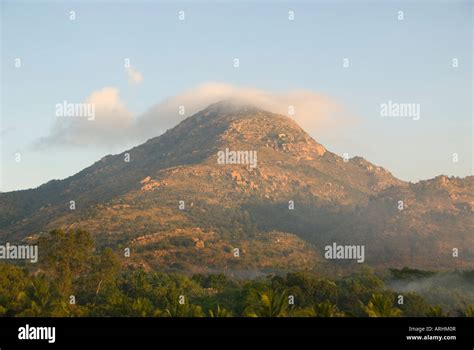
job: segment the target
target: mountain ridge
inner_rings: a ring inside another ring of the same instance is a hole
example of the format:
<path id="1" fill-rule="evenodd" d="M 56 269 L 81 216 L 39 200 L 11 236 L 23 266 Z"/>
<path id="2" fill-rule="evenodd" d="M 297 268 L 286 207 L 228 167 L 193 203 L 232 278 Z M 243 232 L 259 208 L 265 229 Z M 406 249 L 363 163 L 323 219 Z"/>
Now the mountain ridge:
<path id="1" fill-rule="evenodd" d="M 185 119 L 173 128 L 127 151 L 105 157 L 69 178 L 51 181 L 35 189 L 0 194 L 0 239 L 24 240 L 54 228 L 87 228 L 103 243 L 109 245 L 136 244 L 138 237 L 152 235 L 154 244 L 163 244 L 169 248 L 156 251 L 145 249 L 135 263 L 147 262 L 148 268 L 161 268 L 177 257 L 168 253 L 181 255 L 190 249 L 222 268 L 231 263 L 221 250 L 231 243 L 243 246 L 251 242 L 257 247 L 258 239 L 272 240 L 270 232 L 281 235 L 280 239 L 292 247 L 303 260 L 321 264 L 320 248 L 333 240 L 365 242 L 382 238 L 402 252 L 406 245 L 396 245 L 384 236 L 388 229 L 386 224 L 403 225 L 398 230 L 402 236 L 425 221 L 418 214 L 427 208 L 436 209 L 427 199 L 407 221 L 393 221 L 400 213 L 397 208 L 398 202 L 406 197 L 408 214 L 416 201 L 416 193 L 439 193 L 438 200 L 452 221 L 461 218 L 462 222 L 454 236 L 469 239 L 466 230 L 472 222 L 472 178 L 448 180 L 442 176 L 415 184 L 407 183 L 396 178 L 387 170 L 358 157 L 345 160 L 314 140 L 289 117 L 264 111 L 253 106 L 234 101 L 220 101 Z M 239 151 L 257 151 L 259 164 L 253 169 L 246 164 L 217 164 L 217 153 L 224 149 Z M 375 264 L 396 263 L 394 257 L 383 258 L 384 247 L 367 260 Z M 174 241 L 178 238 L 194 242 L 179 248 L 161 241 L 162 236 Z M 254 259 L 245 268 L 268 268 L 273 264 L 267 261 L 260 266 Z M 268 243 L 269 251 L 282 259 L 284 255 L 277 246 Z M 193 269 L 199 265 L 190 257 L 182 268 Z M 453 189 L 453 193 L 435 191 L 443 184 Z M 439 236 L 443 229 L 443 222 L 432 230 Z M 417 267 L 429 262 L 425 257 L 416 260 Z M 289 201 L 294 201 L 295 210 L 288 210 Z M 76 210 L 68 208 L 71 200 L 75 201 Z M 207 248 L 194 250 L 200 241 Z M 215 243 L 192 236 L 193 232 Z M 427 236 L 421 227 L 418 234 Z M 182 200 L 185 209 L 178 208 Z M 385 208 L 383 213 L 378 213 L 379 208 Z"/>

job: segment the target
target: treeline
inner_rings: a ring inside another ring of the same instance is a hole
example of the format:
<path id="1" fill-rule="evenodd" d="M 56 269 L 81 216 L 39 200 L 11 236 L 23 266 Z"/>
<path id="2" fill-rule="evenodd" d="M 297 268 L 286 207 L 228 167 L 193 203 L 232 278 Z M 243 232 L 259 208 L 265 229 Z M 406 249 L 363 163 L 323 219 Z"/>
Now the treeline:
<path id="1" fill-rule="evenodd" d="M 387 289 L 382 280 L 370 271 L 364 271 L 333 280 L 307 272 L 289 273 L 285 276 L 269 276 L 252 280 L 235 280 L 222 274 L 190 276 L 152 272 L 134 268 L 123 268 L 119 258 L 111 249 L 98 250 L 89 234 L 80 230 L 67 232 L 56 230 L 39 240 L 40 262 L 36 269 L 9 264 L 0 264 L 0 316 L 93 316 L 170 317 L 230 317 L 235 316 L 258 317 L 338 317 L 355 316 L 359 317 L 442 316 L 474 316 L 474 308 L 470 305 L 454 310 L 444 310 L 438 305 L 429 305 L 421 296 L 414 293 L 405 293 L 401 304 L 399 294 Z"/>

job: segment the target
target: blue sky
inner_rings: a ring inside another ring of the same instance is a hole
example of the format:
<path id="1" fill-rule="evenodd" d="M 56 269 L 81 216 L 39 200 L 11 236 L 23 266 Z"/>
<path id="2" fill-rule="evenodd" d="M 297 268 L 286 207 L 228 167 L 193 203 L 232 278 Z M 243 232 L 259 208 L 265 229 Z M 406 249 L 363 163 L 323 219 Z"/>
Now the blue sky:
<path id="1" fill-rule="evenodd" d="M 129 139 L 109 145 L 88 143 L 82 147 L 71 147 L 66 144 L 37 148 L 37 139 L 47 138 L 55 124 L 54 106 L 61 101 L 81 102 L 105 87 L 113 87 L 119 94 L 120 102 L 135 120 L 164 100 L 208 82 L 216 82 L 281 94 L 296 90 L 312 91 L 337 101 L 348 115 L 356 116 L 357 122 L 339 120 L 337 127 L 310 130 L 311 135 L 330 150 L 339 154 L 359 155 L 390 170 L 396 176 L 404 180 L 417 181 L 441 174 L 463 176 L 473 174 L 472 73 L 473 6 L 471 1 L 408 2 L 316 1 L 255 1 L 235 2 L 225 1 L 147 2 L 127 1 L 117 2 L 81 2 L 1 1 L 2 30 L 1 77 L 2 100 L 0 132 L 1 154 L 0 192 L 35 187 L 51 179 L 70 176 L 109 153 L 119 152 L 135 144 Z M 420 104 L 421 120 L 380 118 L 380 104 L 389 100 Z M 123 58 L 130 58 L 132 65 L 144 78 L 139 84 L 131 83 L 123 67 Z M 156 137 L 164 130 L 156 116 Z M 14 58 L 21 58 L 22 68 L 14 68 Z M 342 68 L 342 61 L 346 56 L 350 61 L 349 68 Z M 185 11 L 186 20 L 178 21 L 178 11 Z M 68 20 L 71 9 L 77 13 L 75 21 Z M 296 13 L 294 21 L 287 20 L 290 9 Z M 241 66 L 235 70 L 232 62 L 237 56 Z M 459 162 L 452 163 L 452 153 L 459 153 Z M 459 59 L 459 67 L 452 68 L 452 58 Z M 404 12 L 403 22 L 396 19 L 399 10 Z M 14 161 L 16 152 L 21 153 L 21 162 Z"/>

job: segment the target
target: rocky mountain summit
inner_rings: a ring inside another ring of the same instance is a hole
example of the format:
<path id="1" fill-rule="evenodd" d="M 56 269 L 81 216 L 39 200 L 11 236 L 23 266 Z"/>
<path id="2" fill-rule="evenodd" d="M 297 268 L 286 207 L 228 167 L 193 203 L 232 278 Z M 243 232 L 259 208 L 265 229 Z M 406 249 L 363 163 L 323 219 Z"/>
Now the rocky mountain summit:
<path id="1" fill-rule="evenodd" d="M 129 263 L 150 269 L 175 270 L 191 272 L 222 271 L 230 274 L 267 272 L 292 269 L 311 269 L 318 265 L 332 263 L 323 258 L 324 247 L 333 243 L 362 244 L 366 247 L 366 263 L 376 266 L 402 266 L 448 268 L 474 266 L 474 178 L 449 178 L 445 176 L 412 184 L 397 179 L 387 170 L 359 157 L 345 159 L 331 152 L 312 138 L 290 118 L 233 101 L 221 101 L 186 119 L 162 135 L 120 154 L 107 156 L 80 172 L 63 180 L 53 180 L 35 189 L 0 194 L 0 241 L 31 240 L 53 228 L 83 228 L 89 230 L 99 243 L 119 249 L 130 246 L 133 253 Z M 452 248 L 459 248 L 460 254 L 457 259 L 452 256 Z"/>

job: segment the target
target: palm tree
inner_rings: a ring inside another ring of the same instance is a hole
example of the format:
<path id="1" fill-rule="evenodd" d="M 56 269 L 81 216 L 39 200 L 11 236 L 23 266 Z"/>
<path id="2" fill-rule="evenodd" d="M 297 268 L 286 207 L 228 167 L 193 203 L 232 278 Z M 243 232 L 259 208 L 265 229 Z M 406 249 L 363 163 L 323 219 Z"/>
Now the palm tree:
<path id="1" fill-rule="evenodd" d="M 170 305 L 162 312 L 160 312 L 159 316 L 164 317 L 203 317 L 204 315 L 200 306 L 196 305 L 186 304 L 182 304 L 176 303 L 175 305 Z"/>
<path id="2" fill-rule="evenodd" d="M 313 312 L 315 317 L 343 317 L 344 313 L 339 310 L 336 305 L 335 305 L 328 301 L 327 301 L 313 305 Z"/>
<path id="3" fill-rule="evenodd" d="M 179 298 L 176 293 L 172 292 L 169 297 L 166 298 L 167 301 L 165 311 L 156 311 L 155 314 L 156 316 L 167 317 L 200 317 L 204 316 L 201 306 L 189 304 L 187 301 L 183 303 L 179 303 Z"/>
<path id="4" fill-rule="evenodd" d="M 32 317 L 43 316 L 48 316 L 51 310 L 53 305 L 52 301 L 52 297 L 50 289 L 50 286 L 44 275 L 33 280 L 29 289 L 27 293 L 22 294 L 18 297 L 25 301 L 26 305 L 24 309 L 20 314 L 22 316 Z"/>
<path id="5" fill-rule="evenodd" d="M 441 306 L 437 305 L 435 306 L 433 306 L 429 307 L 428 312 L 427 310 L 426 316 L 431 317 L 447 317 L 449 313 L 448 314 L 444 313 L 444 312 Z"/>
<path id="6" fill-rule="evenodd" d="M 464 316 L 467 317 L 474 317 L 474 306 L 470 305 L 466 305 L 466 307 L 464 311 Z"/>
<path id="7" fill-rule="evenodd" d="M 133 301 L 133 302 L 131 306 L 131 312 L 134 316 L 143 317 L 149 316 L 153 311 L 153 306 L 151 302 L 148 299 L 144 298 L 138 298 Z"/>
<path id="8" fill-rule="evenodd" d="M 245 310 L 245 315 L 251 317 L 280 317 L 285 315 L 288 308 L 288 299 L 287 294 L 285 290 L 269 290 L 265 292 L 257 291 L 256 298 Z"/>
<path id="9" fill-rule="evenodd" d="M 211 309 L 209 311 L 209 317 L 213 317 L 211 318 L 218 317 L 232 317 L 232 312 L 224 308 L 221 308 L 220 305 L 217 305 L 217 307 L 215 310 Z"/>
<path id="10" fill-rule="evenodd" d="M 373 294 L 369 302 L 366 307 L 364 307 L 365 311 L 369 317 L 399 317 L 403 311 L 393 306 L 393 299 L 390 295 L 382 294 Z"/>

